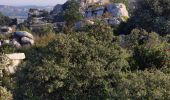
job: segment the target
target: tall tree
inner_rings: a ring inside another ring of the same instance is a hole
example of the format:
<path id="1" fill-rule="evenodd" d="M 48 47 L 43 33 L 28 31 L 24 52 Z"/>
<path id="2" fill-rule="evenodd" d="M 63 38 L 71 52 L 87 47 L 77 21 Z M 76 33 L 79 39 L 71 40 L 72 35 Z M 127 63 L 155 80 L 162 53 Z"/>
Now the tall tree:
<path id="1" fill-rule="evenodd" d="M 67 25 L 72 27 L 75 23 L 76 22 L 82 19 L 82 15 L 79 10 L 79 3 L 75 0 L 70 0 L 66 3 L 65 12 L 64 10 L 63 14 L 65 21 L 66 19 Z"/>

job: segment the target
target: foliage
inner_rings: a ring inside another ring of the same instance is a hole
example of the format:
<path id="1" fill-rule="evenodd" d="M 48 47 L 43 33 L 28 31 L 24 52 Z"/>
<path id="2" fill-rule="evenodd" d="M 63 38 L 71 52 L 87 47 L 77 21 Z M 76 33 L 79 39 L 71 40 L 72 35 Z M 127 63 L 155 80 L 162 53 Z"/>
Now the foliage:
<path id="1" fill-rule="evenodd" d="M 113 98 L 117 100 L 127 100 L 125 99 L 134 100 L 166 100 L 170 99 L 169 93 L 170 91 L 170 79 L 169 74 L 166 74 L 160 71 L 156 70 L 151 70 L 153 71 L 140 71 L 136 72 L 122 73 L 115 74 L 115 79 L 112 79 L 113 82 L 112 83 L 114 87 L 113 88 Z"/>
<path id="2" fill-rule="evenodd" d="M 4 45 L 0 46 L 0 52 L 3 53 L 13 53 L 17 50 L 16 49 L 14 46 L 10 45 L 6 44 L 8 45 Z"/>
<path id="3" fill-rule="evenodd" d="M 169 46 L 167 42 L 166 41 L 162 41 L 162 39 L 158 34 L 153 32 L 149 33 L 142 29 L 134 29 L 130 34 L 125 37 L 125 43 L 123 43 L 124 47 L 130 50 L 131 50 L 132 54 L 131 69 L 136 70 L 136 69 L 143 70 L 147 68 L 151 69 L 152 68 L 156 68 L 160 69 L 162 68 L 169 67 L 170 65 L 169 61 L 170 55 L 169 51 L 168 53 L 168 48 Z"/>
<path id="4" fill-rule="evenodd" d="M 37 31 L 38 36 L 35 36 L 36 45 L 31 48 L 23 49 L 18 50 L 25 53 L 27 59 L 19 66 L 15 76 L 6 75 L 2 80 L 2 85 L 11 90 L 14 91 L 15 100 L 75 100 L 79 99 L 84 100 L 127 100 L 166 100 L 170 99 L 170 60 L 169 62 L 170 55 L 169 48 L 170 36 L 168 35 L 163 37 L 154 32 L 164 33 L 168 33 L 169 29 L 169 0 L 143 0 L 135 11 L 128 23 L 122 23 L 118 28 L 122 29 L 125 26 L 127 26 L 126 34 L 129 30 L 131 34 L 118 36 L 117 37 L 119 29 L 114 29 L 100 21 L 96 20 L 95 25 L 87 25 L 78 30 L 72 31 L 71 29 L 75 22 L 81 19 L 81 15 L 78 8 L 78 4 L 76 0 L 69 0 L 63 7 L 64 11 L 63 15 L 68 25 L 68 29 L 64 30 L 66 34 L 60 33 L 58 34 L 54 34 L 50 26 L 45 27 L 41 30 Z M 0 47 L 0 52 L 9 53 L 13 52 L 13 48 L 6 46 Z M 0 91 L 0 99 L 7 100 L 3 97 L 8 97 L 12 98 L 12 95 L 2 97 L 4 92 Z M 1 69 L 5 69 L 2 66 L 4 59 L 0 59 Z M 127 2 L 127 0 L 114 0 L 114 2 Z M 4 87 L 0 87 L 1 90 L 8 92 Z M 138 27 L 135 30 L 134 27 Z"/>
<path id="5" fill-rule="evenodd" d="M 2 26 L 6 25 L 10 25 L 11 21 L 11 19 L 9 17 L 5 16 L 1 13 L 0 14 L 0 25 Z"/>
<path id="6" fill-rule="evenodd" d="M 133 29 L 131 33 L 128 35 L 126 35 L 124 40 L 126 40 L 124 44 L 124 45 L 127 49 L 131 49 L 131 50 L 136 47 L 138 46 L 145 45 L 147 48 L 156 46 L 157 45 L 161 43 L 162 41 L 161 42 L 161 37 L 156 33 L 152 32 L 150 33 L 143 29 Z"/>
<path id="7" fill-rule="evenodd" d="M 3 87 L 0 86 L 0 100 L 13 100 L 13 99 L 12 95 L 10 91 L 7 91 L 7 89 Z"/>
<path id="8" fill-rule="evenodd" d="M 83 32 L 88 32 L 89 34 L 90 35 L 94 37 L 95 38 L 97 39 L 95 40 L 99 40 L 105 42 L 112 42 L 113 41 L 115 37 L 113 31 L 113 30 L 108 24 L 104 24 L 104 23 L 100 21 L 96 21 L 94 25 L 87 25 L 83 27 L 83 28 L 78 31 Z"/>
<path id="9" fill-rule="evenodd" d="M 126 28 L 128 29 L 126 31 L 132 30 L 132 29 L 137 27 L 140 28 L 146 29 L 148 31 L 152 31 L 156 32 L 160 34 L 166 34 L 170 33 L 170 23 L 169 25 L 170 21 L 170 1 L 168 0 L 139 0 L 138 2 L 138 6 L 135 10 L 129 21 L 129 23 L 128 23 Z"/>
<path id="10" fill-rule="evenodd" d="M 33 33 L 38 36 L 44 36 L 48 34 L 53 33 L 53 29 L 52 25 L 48 25 L 38 28 L 32 30 Z"/>
<path id="11" fill-rule="evenodd" d="M 63 12 L 63 16 L 68 25 L 69 26 L 73 26 L 75 22 L 76 22 L 82 19 L 82 15 L 79 11 L 79 5 L 77 1 L 75 0 L 69 0 L 67 3 L 67 5 L 65 11 Z"/>
<path id="12" fill-rule="evenodd" d="M 101 38 L 101 35 L 105 35 L 101 32 L 91 34 L 90 32 L 82 32 L 80 33 L 60 34 L 57 35 L 55 40 L 45 47 L 38 48 L 34 48 L 28 52 L 31 52 L 26 55 L 29 60 L 24 66 L 26 66 L 21 71 L 18 76 L 19 82 L 19 99 L 46 99 L 50 98 L 50 100 L 55 100 L 56 98 L 61 99 L 76 99 L 74 98 L 81 99 L 96 99 L 108 97 L 109 93 L 107 89 L 105 78 L 113 76 L 115 71 L 124 71 L 129 68 L 128 63 L 126 59 L 128 58 L 128 54 L 122 48 L 108 40 L 108 37 Z M 114 38 L 112 34 L 109 34 L 110 38 Z M 106 28 L 106 35 L 108 30 Z"/>
<path id="13" fill-rule="evenodd" d="M 19 27 L 17 31 L 26 31 L 30 33 L 32 33 L 30 29 L 25 26 L 21 24 L 20 26 L 19 24 Z"/>
<path id="14" fill-rule="evenodd" d="M 47 46 L 49 42 L 50 42 L 55 39 L 56 35 L 55 33 L 48 33 L 47 35 L 39 36 L 36 35 L 35 37 L 34 35 L 35 41 L 36 44 L 35 44 L 37 47 L 42 46 Z"/>
<path id="15" fill-rule="evenodd" d="M 0 70 L 6 69 L 4 68 L 11 63 L 10 59 L 4 54 L 0 54 Z"/>
<path id="16" fill-rule="evenodd" d="M 136 69 L 140 69 L 144 70 L 145 68 L 152 69 L 150 68 L 155 68 L 159 69 L 168 67 L 169 69 L 170 64 L 169 60 L 170 56 L 170 53 L 167 51 L 166 50 L 163 45 L 159 45 L 155 47 L 148 48 L 144 46 L 140 46 L 135 48 L 133 56 L 136 64 L 135 65 Z"/>

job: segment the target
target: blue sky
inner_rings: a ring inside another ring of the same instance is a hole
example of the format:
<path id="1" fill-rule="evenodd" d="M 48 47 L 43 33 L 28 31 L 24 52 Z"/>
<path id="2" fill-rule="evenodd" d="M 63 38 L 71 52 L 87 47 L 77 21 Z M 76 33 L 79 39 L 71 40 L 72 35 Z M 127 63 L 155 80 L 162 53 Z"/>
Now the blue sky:
<path id="1" fill-rule="evenodd" d="M 0 0 L 0 5 L 12 5 L 16 6 L 20 5 L 18 6 L 27 5 L 42 5 L 40 6 L 47 5 L 51 5 L 62 4 L 68 0 Z"/>

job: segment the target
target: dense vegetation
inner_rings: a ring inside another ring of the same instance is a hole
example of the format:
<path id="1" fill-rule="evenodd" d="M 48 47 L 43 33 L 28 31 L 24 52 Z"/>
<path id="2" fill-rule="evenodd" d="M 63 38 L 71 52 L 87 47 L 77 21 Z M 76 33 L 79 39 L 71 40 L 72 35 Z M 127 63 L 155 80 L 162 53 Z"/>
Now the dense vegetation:
<path id="1" fill-rule="evenodd" d="M 168 14 L 170 1 L 166 0 L 141 0 L 144 2 L 139 4 L 139 8 L 135 9 L 132 16 L 127 23 L 124 23 L 118 27 L 112 27 L 102 22 L 97 22 L 93 25 L 87 25 L 80 30 L 74 30 L 74 28 L 70 30 L 65 29 L 62 33 L 55 34 L 50 28 L 45 28 L 40 36 L 41 37 L 36 37 L 36 43 L 33 47 L 24 49 L 15 50 L 15 51 L 24 52 L 27 58 L 19 67 L 15 75 L 11 76 L 5 74 L 3 78 L 1 79 L 3 87 L 0 87 L 0 97 L 4 100 L 11 100 L 12 96 L 11 93 L 13 93 L 13 98 L 16 100 L 85 100 L 137 100 L 170 100 L 170 56 L 169 47 L 170 43 L 169 28 L 169 16 Z M 69 11 L 74 12 L 73 14 L 77 14 L 77 10 L 75 10 L 69 9 L 65 11 L 65 16 L 70 21 L 72 18 L 74 22 L 67 22 L 69 23 L 73 23 L 81 17 L 74 16 L 70 17 Z M 0 50 L 5 53 L 5 51 L 14 52 L 12 48 L 5 47 Z M 119 32 L 124 32 L 128 35 L 119 35 Z M 72 6 L 76 3 L 72 2 Z M 148 10 L 144 8 L 148 6 Z M 157 22 L 154 20 L 160 20 Z M 71 28 L 72 24 L 69 28 Z"/>
<path id="2" fill-rule="evenodd" d="M 0 11 L 0 26 L 6 25 L 10 25 L 12 22 L 10 18 L 6 16 L 4 16 Z"/>
<path id="3" fill-rule="evenodd" d="M 170 33 L 170 2 L 169 0 L 139 0 L 138 3 L 137 9 L 133 12 L 134 14 L 132 15 L 130 20 L 129 21 L 128 26 L 128 30 L 125 31 L 127 31 L 131 30 L 135 27 L 146 29 L 146 30 L 151 32 L 152 31 L 156 32 L 162 35 Z"/>

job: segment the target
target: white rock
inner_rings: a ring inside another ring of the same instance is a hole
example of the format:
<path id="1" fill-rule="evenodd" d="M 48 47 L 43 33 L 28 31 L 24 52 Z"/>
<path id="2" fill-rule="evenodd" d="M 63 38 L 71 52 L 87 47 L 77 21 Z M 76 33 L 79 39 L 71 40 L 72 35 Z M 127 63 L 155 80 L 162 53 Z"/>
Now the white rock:
<path id="1" fill-rule="evenodd" d="M 21 46 L 21 45 L 17 40 L 13 39 L 12 41 L 12 45 L 13 45 L 18 48 L 22 47 Z"/>
<path id="2" fill-rule="evenodd" d="M 33 39 L 34 39 L 34 38 L 32 34 L 25 31 L 18 31 L 13 34 L 20 37 L 27 37 Z"/>
<path id="3" fill-rule="evenodd" d="M 108 19 L 108 24 L 115 26 L 120 24 L 121 23 L 118 19 L 114 18 L 112 19 Z"/>
<path id="4" fill-rule="evenodd" d="M 18 65 L 21 63 L 21 60 L 25 59 L 25 54 L 23 53 L 15 53 L 11 54 L 6 54 L 7 57 L 11 60 L 12 60 L 12 61 L 11 65 L 8 66 L 4 69 L 11 74 L 15 73 Z"/>
<path id="5" fill-rule="evenodd" d="M 29 42 L 32 46 L 34 44 L 34 40 L 27 37 L 23 37 L 22 36 L 21 41 L 23 44 L 28 44 Z"/>
<path id="6" fill-rule="evenodd" d="M 5 40 L 4 39 L 3 44 L 9 44 L 10 42 L 10 40 Z"/>
<path id="7" fill-rule="evenodd" d="M 6 67 L 5 66 L 5 70 L 11 74 L 14 74 L 16 71 L 17 67 L 21 62 L 21 60 L 12 60 L 12 64 Z"/>
<path id="8" fill-rule="evenodd" d="M 94 21 L 89 20 L 85 20 L 87 24 L 94 25 Z"/>
<path id="9" fill-rule="evenodd" d="M 108 7 L 107 7 L 114 17 L 120 17 L 124 16 L 129 17 L 129 15 L 125 5 L 122 3 L 116 3 L 112 5 L 112 8 L 110 4 Z"/>
<path id="10" fill-rule="evenodd" d="M 12 60 L 20 60 L 25 59 L 25 54 L 23 53 L 15 53 L 11 54 L 6 54 L 6 56 Z"/>

